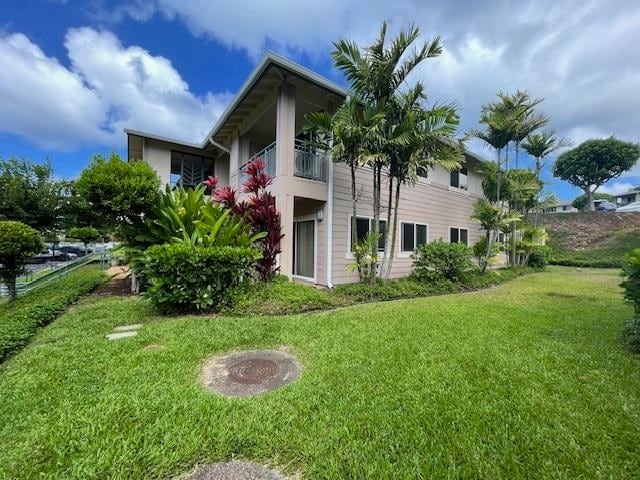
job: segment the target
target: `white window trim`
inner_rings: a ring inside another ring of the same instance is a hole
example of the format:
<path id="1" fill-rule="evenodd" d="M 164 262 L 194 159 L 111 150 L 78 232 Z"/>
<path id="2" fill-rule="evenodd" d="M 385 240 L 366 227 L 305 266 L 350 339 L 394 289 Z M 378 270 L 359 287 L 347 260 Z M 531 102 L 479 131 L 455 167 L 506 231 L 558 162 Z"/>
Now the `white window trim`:
<path id="1" fill-rule="evenodd" d="M 317 283 L 318 257 L 318 223 L 316 215 L 313 214 L 304 216 L 293 218 L 294 228 L 296 222 L 310 221 L 313 220 L 314 222 L 314 277 L 307 277 L 305 276 L 292 274 L 292 278 L 298 279 L 309 282 Z M 295 268 L 295 253 L 296 255 L 295 248 L 293 253 L 294 259 L 293 257 L 292 273 Z"/>
<path id="2" fill-rule="evenodd" d="M 413 251 L 402 251 L 402 233 L 404 224 L 409 224 L 425 226 L 427 230 L 426 235 L 426 243 L 429 244 L 429 232 L 430 234 L 429 224 L 420 222 L 408 221 L 403 220 L 399 222 L 399 227 L 397 234 L 398 235 L 397 242 L 398 247 L 396 252 L 397 258 L 409 258 L 415 252 L 415 247 Z M 414 246 L 416 246 L 417 240 L 417 230 L 418 229 L 414 228 Z"/>
<path id="3" fill-rule="evenodd" d="M 352 231 L 351 233 L 352 223 L 352 218 L 353 216 L 350 212 L 347 216 L 347 239 L 345 259 L 349 259 L 350 260 L 355 259 L 351 250 L 351 239 Z M 374 218 L 373 216 L 363 215 L 358 214 L 356 218 L 367 218 L 369 221 L 369 227 L 371 230 L 371 223 Z M 378 249 L 378 259 L 382 258 L 384 250 Z M 381 218 L 378 220 L 386 222 L 386 218 Z"/>
<path id="4" fill-rule="evenodd" d="M 470 181 L 469 183 L 470 177 L 470 171 L 468 167 L 464 166 L 463 166 L 459 169 L 457 169 L 457 171 L 461 171 L 459 170 L 464 169 L 468 172 L 465 174 L 466 178 L 466 188 L 458 187 L 451 185 L 451 175 L 455 170 L 453 170 L 449 171 L 449 180 L 448 184 L 449 190 L 458 192 L 462 192 L 469 193 L 470 187 Z"/>
<path id="5" fill-rule="evenodd" d="M 469 228 L 467 227 L 457 226 L 453 225 L 448 227 L 448 243 L 451 243 L 451 228 L 455 228 L 459 230 L 466 230 L 467 232 L 467 242 L 465 246 L 469 247 Z M 456 243 L 460 243 L 462 242 L 458 242 Z"/>

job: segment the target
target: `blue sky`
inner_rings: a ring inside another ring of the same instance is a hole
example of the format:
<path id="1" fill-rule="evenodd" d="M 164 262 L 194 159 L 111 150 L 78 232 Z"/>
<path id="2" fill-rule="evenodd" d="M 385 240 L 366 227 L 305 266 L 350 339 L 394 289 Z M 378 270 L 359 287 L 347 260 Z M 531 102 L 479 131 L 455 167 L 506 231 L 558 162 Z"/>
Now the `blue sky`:
<path id="1" fill-rule="evenodd" d="M 413 77 L 425 81 L 431 102 L 458 102 L 464 131 L 477 126 L 480 106 L 492 100 L 496 92 L 528 89 L 534 97 L 545 97 L 542 108 L 559 134 L 579 143 L 587 138 L 613 135 L 629 141 L 640 142 L 640 99 L 636 92 L 640 81 L 640 58 L 632 48 L 640 42 L 640 8 L 635 2 L 620 0 L 613 9 L 607 1 L 582 2 L 524 1 L 489 0 L 481 6 L 471 0 L 431 2 L 428 7 L 418 0 L 344 2 L 333 0 L 293 8 L 285 1 L 241 0 L 221 3 L 198 0 L 109 1 L 27 0 L 3 3 L 0 7 L 0 137 L 0 157 L 21 156 L 38 161 L 51 160 L 59 177 L 74 178 L 95 153 L 124 152 L 126 138 L 121 128 L 128 127 L 199 142 L 264 52 L 272 49 L 342 84 L 343 80 L 330 61 L 331 42 L 344 35 L 364 44 L 374 36 L 382 19 L 389 19 L 392 31 L 416 21 L 426 39 L 441 34 L 446 52 L 441 58 L 423 63 Z M 604 190 L 616 193 L 640 182 L 640 166 L 621 178 L 608 183 Z M 579 191 L 552 178 L 547 167 L 545 175 L 550 187 L 561 199 L 572 199 Z M 487 157 L 493 155 L 477 142 L 471 148 Z"/>

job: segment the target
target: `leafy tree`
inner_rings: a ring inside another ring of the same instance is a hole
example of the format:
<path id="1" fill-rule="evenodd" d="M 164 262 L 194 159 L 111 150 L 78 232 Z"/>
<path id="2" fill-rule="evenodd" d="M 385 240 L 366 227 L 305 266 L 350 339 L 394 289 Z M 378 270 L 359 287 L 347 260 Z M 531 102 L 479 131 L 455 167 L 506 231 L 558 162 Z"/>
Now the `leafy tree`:
<path id="1" fill-rule="evenodd" d="M 33 255 L 39 253 L 43 247 L 43 243 L 41 235 L 34 229 L 23 223 L 15 221 L 0 221 L 0 276 L 7 286 L 11 300 L 17 299 L 16 282 L 16 278 L 24 272 L 27 259 Z"/>
<path id="2" fill-rule="evenodd" d="M 475 253 L 479 260 L 481 271 L 485 272 L 490 260 L 495 253 L 494 243 L 497 232 L 506 232 L 513 221 L 519 220 L 522 216 L 503 209 L 485 199 L 480 199 L 474 204 L 471 218 L 476 220 L 485 232 L 484 242 L 477 247 L 474 244 L 474 249 L 485 248 L 484 255 L 476 251 Z"/>
<path id="3" fill-rule="evenodd" d="M 101 238 L 100 234 L 98 230 L 92 227 L 74 227 L 69 230 L 68 233 L 69 236 L 83 242 L 85 251 L 85 255 L 88 251 L 88 244 L 96 241 Z"/>
<path id="4" fill-rule="evenodd" d="M 581 194 L 574 199 L 572 203 L 572 206 L 577 209 L 583 211 L 588 209 L 588 199 L 585 194 Z M 612 195 L 604 193 L 594 192 L 593 196 L 593 200 L 604 200 L 612 202 L 615 202 L 616 197 Z"/>
<path id="5" fill-rule="evenodd" d="M 68 206 L 70 182 L 54 180 L 53 171 L 50 163 L 38 164 L 25 159 L 11 158 L 7 160 L 0 160 L 0 219 L 19 221 L 41 231 L 55 230 L 61 227 Z"/>
<path id="6" fill-rule="evenodd" d="M 81 174 L 74 185 L 76 197 L 74 201 L 76 206 L 84 217 L 90 219 L 89 223 L 94 227 L 106 232 L 115 232 L 126 238 L 131 238 L 135 235 L 144 215 L 148 214 L 157 201 L 160 195 L 160 181 L 155 171 L 147 163 L 140 161 L 126 162 L 113 152 L 108 159 L 100 155 L 94 156 L 91 163 Z"/>
<path id="7" fill-rule="evenodd" d="M 387 42 L 387 23 L 383 23 L 378 36 L 372 44 L 361 50 L 355 42 L 343 39 L 337 42 L 332 55 L 336 67 L 344 73 L 352 89 L 360 101 L 372 108 L 384 113 L 386 119 L 364 139 L 363 143 L 367 152 L 365 163 L 373 169 L 373 231 L 378 233 L 380 224 L 382 169 L 389 164 L 389 156 L 386 147 L 397 140 L 398 119 L 393 117 L 393 103 L 411 72 L 425 59 L 438 56 L 443 52 L 439 37 L 430 42 L 425 42 L 420 47 L 410 50 L 419 37 L 419 29 L 413 25 L 399 33 L 391 42 Z M 376 263 L 371 267 L 370 283 L 375 283 L 377 267 L 377 246 L 372 246 L 372 256 Z"/>
<path id="8" fill-rule="evenodd" d="M 594 211 L 593 196 L 595 191 L 606 182 L 621 175 L 632 168 L 640 157 L 640 145 L 616 139 L 612 136 L 606 139 L 593 139 L 585 141 L 577 147 L 561 154 L 556 161 L 553 167 L 553 175 L 582 189 L 587 197 L 588 210 Z"/>

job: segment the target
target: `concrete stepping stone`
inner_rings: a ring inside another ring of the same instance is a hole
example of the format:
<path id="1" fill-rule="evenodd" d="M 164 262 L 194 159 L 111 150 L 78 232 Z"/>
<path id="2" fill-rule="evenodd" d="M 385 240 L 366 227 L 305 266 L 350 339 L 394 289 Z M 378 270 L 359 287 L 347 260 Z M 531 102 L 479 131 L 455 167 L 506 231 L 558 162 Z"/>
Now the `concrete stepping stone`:
<path id="1" fill-rule="evenodd" d="M 106 335 L 106 338 L 111 341 L 120 339 L 125 338 L 132 337 L 136 336 L 138 332 L 134 330 L 135 331 L 126 331 L 109 334 Z"/>
<path id="2" fill-rule="evenodd" d="M 143 324 L 133 324 L 129 325 L 116 326 L 113 330 L 117 332 L 126 331 L 137 330 L 143 327 Z"/>
<path id="3" fill-rule="evenodd" d="M 287 479 L 283 475 L 262 465 L 247 461 L 240 461 L 234 460 L 229 462 L 223 462 L 201 467 L 192 474 L 186 477 L 180 477 L 186 480 L 285 480 Z"/>

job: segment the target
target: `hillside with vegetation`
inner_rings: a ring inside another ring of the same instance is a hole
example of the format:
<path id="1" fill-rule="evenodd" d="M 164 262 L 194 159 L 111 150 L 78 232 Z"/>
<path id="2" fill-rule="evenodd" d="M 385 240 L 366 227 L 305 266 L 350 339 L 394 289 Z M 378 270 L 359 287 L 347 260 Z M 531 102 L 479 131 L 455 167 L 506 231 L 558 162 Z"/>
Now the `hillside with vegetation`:
<path id="1" fill-rule="evenodd" d="M 548 244 L 553 250 L 551 263 L 563 265 L 603 267 L 618 267 L 622 266 L 624 255 L 634 249 L 640 247 L 640 213 L 583 212 L 562 214 L 548 214 L 540 216 L 539 221 L 546 229 L 549 235 Z"/>

